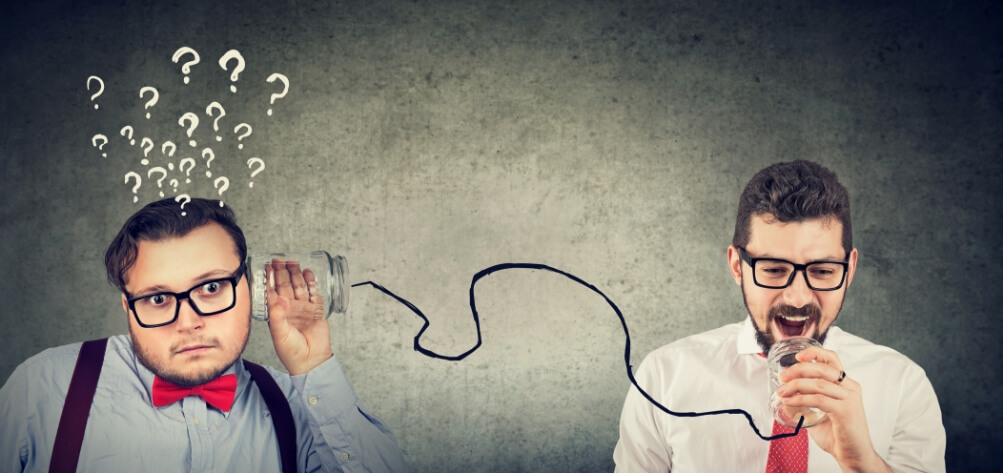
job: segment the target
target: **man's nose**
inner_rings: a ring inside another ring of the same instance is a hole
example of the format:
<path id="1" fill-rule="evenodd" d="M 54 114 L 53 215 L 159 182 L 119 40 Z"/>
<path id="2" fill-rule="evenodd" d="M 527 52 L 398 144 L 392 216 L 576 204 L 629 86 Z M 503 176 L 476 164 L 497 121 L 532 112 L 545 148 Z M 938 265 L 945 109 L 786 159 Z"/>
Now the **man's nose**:
<path id="1" fill-rule="evenodd" d="M 789 286 L 784 289 L 783 297 L 786 304 L 797 308 L 803 307 L 811 303 L 814 297 L 813 290 L 807 284 L 807 277 L 803 269 L 799 271 L 795 271 L 793 280 Z"/>
<path id="2" fill-rule="evenodd" d="M 190 298 L 187 298 L 179 301 L 179 312 L 175 324 L 178 331 L 185 331 L 196 330 L 202 327 L 204 321 L 202 316 L 201 316 L 195 311 Z"/>

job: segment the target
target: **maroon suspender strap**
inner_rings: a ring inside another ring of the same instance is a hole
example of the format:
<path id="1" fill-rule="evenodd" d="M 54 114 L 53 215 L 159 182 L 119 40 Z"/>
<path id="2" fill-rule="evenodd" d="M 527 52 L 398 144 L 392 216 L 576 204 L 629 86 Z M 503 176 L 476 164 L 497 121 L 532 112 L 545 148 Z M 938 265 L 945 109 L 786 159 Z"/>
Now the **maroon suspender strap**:
<path id="1" fill-rule="evenodd" d="M 82 344 L 68 390 L 55 439 L 49 471 L 71 473 L 76 471 L 78 460 L 92 402 L 102 367 L 108 338 L 87 341 Z"/>
<path id="2" fill-rule="evenodd" d="M 297 458 L 296 453 L 297 435 L 290 407 L 287 399 L 275 381 L 264 367 L 243 359 L 245 365 L 263 397 L 270 412 L 277 435 L 282 464 L 282 470 L 287 473 L 297 471 Z"/>

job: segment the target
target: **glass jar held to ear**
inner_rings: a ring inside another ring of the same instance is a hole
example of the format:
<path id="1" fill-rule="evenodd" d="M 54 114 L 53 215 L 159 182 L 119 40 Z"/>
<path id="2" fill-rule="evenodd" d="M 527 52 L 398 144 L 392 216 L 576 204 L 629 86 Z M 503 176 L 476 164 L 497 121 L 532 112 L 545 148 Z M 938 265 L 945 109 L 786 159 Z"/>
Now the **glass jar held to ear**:
<path id="1" fill-rule="evenodd" d="M 252 307 L 251 315 L 255 320 L 268 321 L 267 296 L 270 291 L 286 297 L 292 304 L 310 308 L 317 318 L 328 317 L 334 313 L 343 313 L 347 310 L 349 289 L 347 260 L 341 256 L 332 256 L 325 251 L 274 253 L 260 253 L 249 255 L 247 261 L 247 275 L 251 290 Z"/>

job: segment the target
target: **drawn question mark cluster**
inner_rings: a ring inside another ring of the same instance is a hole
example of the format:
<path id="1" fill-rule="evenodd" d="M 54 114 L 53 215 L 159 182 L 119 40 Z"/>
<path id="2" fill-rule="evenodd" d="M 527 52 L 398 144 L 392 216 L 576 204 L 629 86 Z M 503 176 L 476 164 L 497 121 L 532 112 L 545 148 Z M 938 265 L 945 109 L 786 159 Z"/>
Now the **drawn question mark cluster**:
<path id="1" fill-rule="evenodd" d="M 106 160 L 111 152 L 119 157 L 137 156 L 140 167 L 125 172 L 124 182 L 132 192 L 134 204 L 139 201 L 139 192 L 145 178 L 149 186 L 155 182 L 158 194 L 162 199 L 167 191 L 174 193 L 184 215 L 184 206 L 192 200 L 187 187 L 193 185 L 192 171 L 204 166 L 204 174 L 213 191 L 219 195 L 221 207 L 223 194 L 231 187 L 230 178 L 223 174 L 219 163 L 226 165 L 234 160 L 245 165 L 249 173 L 248 188 L 254 188 L 253 179 L 267 168 L 265 159 L 258 156 L 242 157 L 245 145 L 255 129 L 254 121 L 238 114 L 238 124 L 232 127 L 232 135 L 226 132 L 230 127 L 224 123 L 232 120 L 225 106 L 226 98 L 210 101 L 201 113 L 201 107 L 182 113 L 177 119 L 178 128 L 164 129 L 148 129 L 156 107 L 165 98 L 169 100 L 184 98 L 185 93 L 175 93 L 170 84 L 145 84 L 137 91 L 147 122 L 123 124 L 116 132 L 122 139 L 114 138 L 115 133 L 104 131 L 93 134 L 89 142 Z M 236 49 L 229 49 L 219 57 L 217 63 L 224 73 L 228 73 L 230 97 L 238 92 L 237 82 L 241 80 L 247 64 L 242 54 Z M 194 67 L 202 63 L 201 55 L 192 47 L 183 46 L 172 52 L 171 62 L 180 66 L 183 85 L 181 91 L 192 82 Z M 263 80 L 269 84 L 276 84 L 268 99 L 266 116 L 271 118 L 276 101 L 286 97 L 290 89 L 289 78 L 281 73 L 273 72 Z M 95 111 L 101 109 L 98 99 L 106 92 L 105 80 L 96 75 L 89 75 L 85 84 Z M 205 120 L 211 120 L 216 148 L 199 145 L 198 133 L 200 124 Z M 176 167 L 173 160 L 176 154 L 181 158 Z M 177 143 L 185 143 L 189 147 L 179 147 Z M 115 86 L 113 82 L 108 89 L 114 91 Z"/>

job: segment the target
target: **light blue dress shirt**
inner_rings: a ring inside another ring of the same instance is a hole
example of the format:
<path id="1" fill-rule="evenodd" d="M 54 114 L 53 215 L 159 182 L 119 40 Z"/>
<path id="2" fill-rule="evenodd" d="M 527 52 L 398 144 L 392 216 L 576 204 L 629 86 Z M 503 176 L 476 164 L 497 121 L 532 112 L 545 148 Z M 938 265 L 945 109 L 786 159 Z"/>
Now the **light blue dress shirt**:
<path id="1" fill-rule="evenodd" d="M 264 400 L 240 361 L 226 371 L 239 377 L 235 401 L 229 413 L 208 406 L 201 397 L 189 396 L 178 402 L 158 408 L 152 406 L 151 390 L 154 374 L 138 362 L 127 334 L 110 338 L 100 378 L 90 412 L 77 472 L 138 472 L 142 471 L 185 472 L 280 472 L 281 461 L 274 427 Z M 294 376 L 266 367 L 287 397 L 297 428 L 297 464 L 302 472 L 407 472 L 407 468 L 394 435 L 377 419 L 364 411 L 336 358 L 332 358 L 305 375 Z M 0 472 L 47 472 L 58 424 L 81 343 L 76 343 L 43 351 L 20 365 L 0 390 Z"/>

